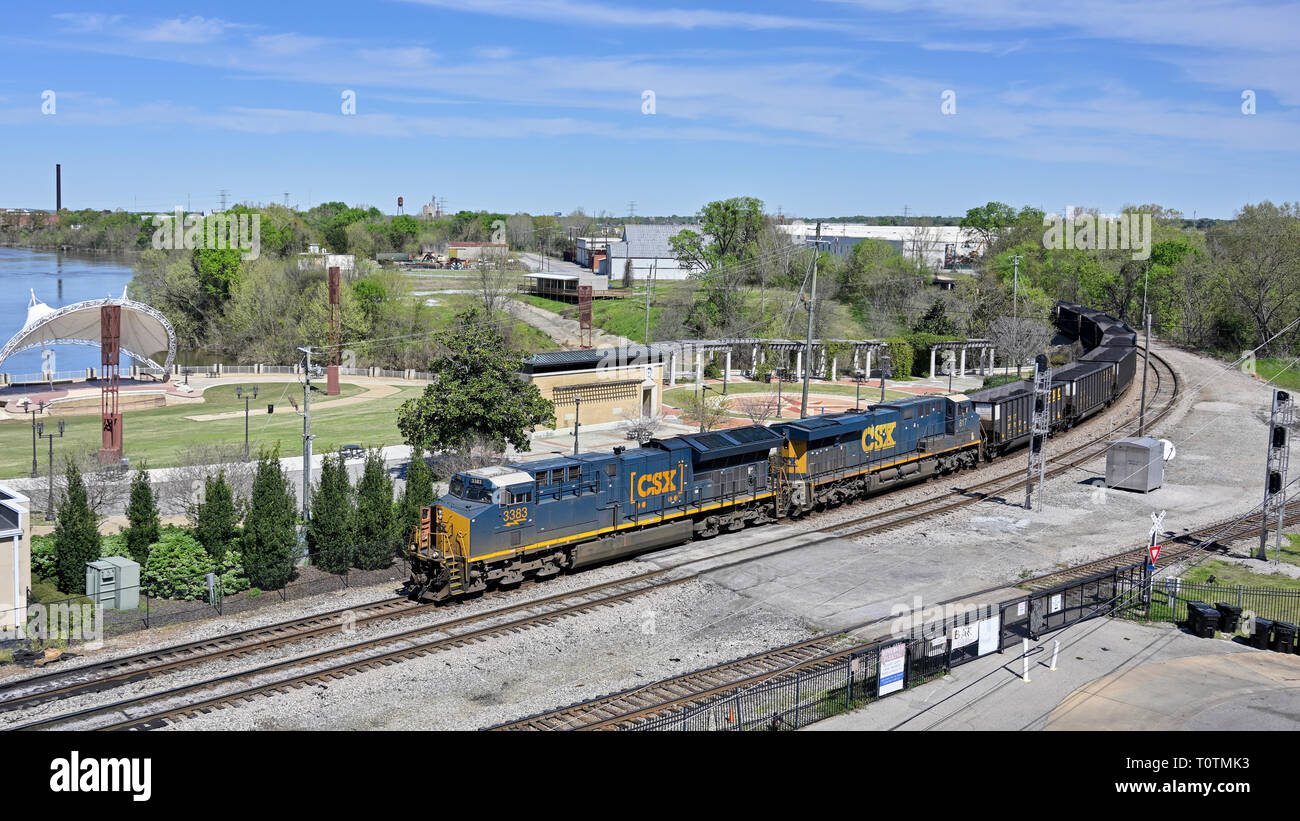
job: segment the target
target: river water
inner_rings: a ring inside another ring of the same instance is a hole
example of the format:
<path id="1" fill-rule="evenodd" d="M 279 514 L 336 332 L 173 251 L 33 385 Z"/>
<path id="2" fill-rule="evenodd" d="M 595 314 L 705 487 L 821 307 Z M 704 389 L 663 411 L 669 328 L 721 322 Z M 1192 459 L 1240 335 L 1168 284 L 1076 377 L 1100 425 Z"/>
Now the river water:
<path id="1" fill-rule="evenodd" d="M 0 346 L 4 345 L 25 324 L 31 293 L 53 309 L 86 300 L 110 297 L 120 298 L 133 275 L 130 258 L 105 255 L 76 255 L 65 253 L 0 247 Z M 53 346 L 55 371 L 71 371 L 100 365 L 100 349 L 77 346 Z M 0 371 L 13 375 L 38 374 L 42 371 L 42 354 L 39 349 L 17 355 L 0 364 Z M 120 365 L 130 364 L 124 357 Z"/>

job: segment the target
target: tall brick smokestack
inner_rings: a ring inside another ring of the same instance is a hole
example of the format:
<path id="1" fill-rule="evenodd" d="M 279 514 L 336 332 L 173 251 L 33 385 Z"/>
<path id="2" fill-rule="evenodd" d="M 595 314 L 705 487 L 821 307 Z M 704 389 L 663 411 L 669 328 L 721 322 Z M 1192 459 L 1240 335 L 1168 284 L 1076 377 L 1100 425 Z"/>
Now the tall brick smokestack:
<path id="1" fill-rule="evenodd" d="M 60 212 L 62 207 L 61 202 L 61 164 L 56 164 L 56 213 Z"/>

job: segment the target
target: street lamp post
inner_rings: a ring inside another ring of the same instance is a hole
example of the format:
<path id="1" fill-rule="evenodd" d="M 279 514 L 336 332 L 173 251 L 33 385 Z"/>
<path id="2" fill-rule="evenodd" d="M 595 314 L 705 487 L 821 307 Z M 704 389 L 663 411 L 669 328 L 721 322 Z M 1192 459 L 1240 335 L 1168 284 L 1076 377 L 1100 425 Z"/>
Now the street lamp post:
<path id="1" fill-rule="evenodd" d="M 856 369 L 855 372 L 856 383 L 855 394 L 855 410 L 860 410 L 862 380 L 864 372 L 862 369 Z"/>
<path id="2" fill-rule="evenodd" d="M 39 437 L 49 440 L 49 479 L 47 503 L 45 517 L 45 521 L 52 521 L 56 518 L 54 514 L 53 471 L 53 440 L 64 436 L 65 423 L 61 418 L 58 422 L 58 433 L 45 434 L 43 430 L 43 422 L 37 423 L 37 433 Z"/>
<path id="3" fill-rule="evenodd" d="M 37 426 L 36 415 L 43 412 L 46 405 L 44 401 L 37 403 L 35 411 L 28 407 L 27 412 L 31 414 L 32 434 L 32 445 L 33 449 L 31 473 L 29 478 L 38 478 L 37 447 Z"/>
<path id="4" fill-rule="evenodd" d="M 250 458 L 249 435 L 249 424 L 250 400 L 256 398 L 258 394 L 258 387 L 254 386 L 250 389 L 240 386 L 236 388 L 236 394 L 237 398 L 243 398 L 245 402 L 245 430 L 244 453 L 244 461 L 247 462 Z"/>
<path id="5" fill-rule="evenodd" d="M 718 393 L 717 389 L 712 388 L 706 384 L 701 383 L 702 391 L 700 397 L 700 433 L 704 433 L 707 414 L 707 392 L 712 391 Z"/>

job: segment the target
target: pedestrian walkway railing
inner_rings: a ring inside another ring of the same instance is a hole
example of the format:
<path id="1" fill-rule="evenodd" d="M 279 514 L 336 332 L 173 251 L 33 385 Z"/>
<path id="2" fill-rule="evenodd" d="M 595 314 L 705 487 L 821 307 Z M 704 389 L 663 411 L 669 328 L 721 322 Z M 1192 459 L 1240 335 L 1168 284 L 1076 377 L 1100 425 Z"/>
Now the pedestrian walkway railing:
<path id="1" fill-rule="evenodd" d="M 1144 578 L 1143 565 L 1137 563 L 1008 600 L 991 603 L 945 607 L 945 617 L 919 625 L 909 616 L 890 624 L 894 635 L 838 654 L 824 662 L 814 662 L 705 700 L 669 710 L 623 729 L 634 730 L 660 730 L 727 731 L 796 729 L 872 702 L 944 674 L 958 666 L 997 653 L 1018 672 L 1026 643 L 1082 621 L 1121 612 L 1143 602 Z"/>

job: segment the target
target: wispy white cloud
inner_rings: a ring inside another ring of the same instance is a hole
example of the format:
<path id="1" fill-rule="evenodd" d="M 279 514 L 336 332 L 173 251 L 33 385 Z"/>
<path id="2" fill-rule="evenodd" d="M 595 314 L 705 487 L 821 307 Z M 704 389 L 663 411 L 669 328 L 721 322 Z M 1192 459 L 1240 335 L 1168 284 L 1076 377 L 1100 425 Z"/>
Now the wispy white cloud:
<path id="1" fill-rule="evenodd" d="M 754 30 L 838 30 L 844 27 L 843 21 L 802 17 L 703 9 L 653 8 L 623 4 L 617 5 L 581 0 L 406 0 L 413 3 L 457 11 L 590 27 L 612 25 L 623 27 L 650 27 L 680 29 L 724 28 Z"/>
<path id="2" fill-rule="evenodd" d="M 221 37 L 233 25 L 219 19 L 194 16 L 187 19 L 176 18 L 162 21 L 139 32 L 137 36 L 142 41 L 159 43 L 200 44 L 210 42 Z"/>

